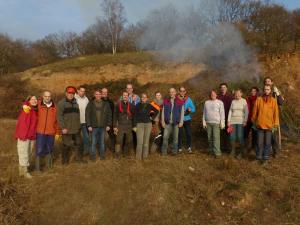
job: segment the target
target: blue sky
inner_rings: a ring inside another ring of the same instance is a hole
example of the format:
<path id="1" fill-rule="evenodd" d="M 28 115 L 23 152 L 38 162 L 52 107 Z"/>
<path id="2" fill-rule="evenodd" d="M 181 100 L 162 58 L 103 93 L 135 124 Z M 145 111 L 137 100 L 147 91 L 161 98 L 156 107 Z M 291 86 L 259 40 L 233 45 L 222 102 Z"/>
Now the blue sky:
<path id="1" fill-rule="evenodd" d="M 0 32 L 5 33 L 15 38 L 23 38 L 33 40 L 41 38 L 50 33 L 61 31 L 71 31 L 80 32 L 84 30 L 95 21 L 95 18 L 101 15 L 100 0 L 0 0 Z M 145 17 L 150 10 L 157 8 L 170 2 L 174 2 L 174 0 L 121 0 L 125 8 L 128 22 L 134 23 L 139 20 Z M 284 5 L 290 9 L 300 8 L 300 0 L 276 0 L 276 2 Z M 181 5 L 198 2 L 196 0 L 186 0 L 182 1 L 176 0 L 177 4 Z"/>

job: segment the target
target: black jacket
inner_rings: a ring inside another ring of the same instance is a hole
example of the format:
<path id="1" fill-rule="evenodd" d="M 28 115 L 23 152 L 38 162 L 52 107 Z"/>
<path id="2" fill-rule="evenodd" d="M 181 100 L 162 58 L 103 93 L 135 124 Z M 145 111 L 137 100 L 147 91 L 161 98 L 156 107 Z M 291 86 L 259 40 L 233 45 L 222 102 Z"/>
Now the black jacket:
<path id="1" fill-rule="evenodd" d="M 102 106 L 101 108 L 97 108 L 95 104 L 95 100 L 89 102 L 86 108 L 86 121 L 87 127 L 91 127 L 95 128 L 111 126 L 112 122 L 112 114 L 111 109 L 108 103 L 104 101 L 102 101 Z M 100 111 L 101 114 L 100 121 L 97 121 L 97 111 Z"/>
<path id="2" fill-rule="evenodd" d="M 159 112 L 158 110 L 149 103 L 138 103 L 136 106 L 135 111 L 134 122 L 134 128 L 137 124 L 138 123 L 149 123 L 156 117 Z"/>

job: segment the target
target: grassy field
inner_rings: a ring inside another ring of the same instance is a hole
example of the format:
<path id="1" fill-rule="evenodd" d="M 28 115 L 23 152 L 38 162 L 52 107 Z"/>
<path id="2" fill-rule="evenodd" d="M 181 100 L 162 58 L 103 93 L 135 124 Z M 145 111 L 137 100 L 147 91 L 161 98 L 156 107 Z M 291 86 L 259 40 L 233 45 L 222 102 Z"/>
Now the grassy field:
<path id="1" fill-rule="evenodd" d="M 222 159 L 217 160 L 209 156 L 206 152 L 206 143 L 202 136 L 195 139 L 197 150 L 194 155 L 184 154 L 174 157 L 162 157 L 157 154 L 151 155 L 149 159 L 143 162 L 136 162 L 133 157 L 117 161 L 113 159 L 110 153 L 105 161 L 99 161 L 78 166 L 75 162 L 66 167 L 62 167 L 58 154 L 55 159 L 54 168 L 50 171 L 45 170 L 41 173 L 33 172 L 34 179 L 26 180 L 17 177 L 17 164 L 16 144 L 11 138 L 15 120 L 1 120 L 0 132 L 5 134 L 5 138 L 1 145 L 0 160 L 1 170 L 0 174 L 1 180 L 0 223 L 5 224 L 35 224 L 39 225 L 66 224 L 123 224 L 144 225 L 221 224 L 300 224 L 300 157 L 295 144 L 285 143 L 283 151 L 280 158 L 271 160 L 270 166 L 264 168 L 255 162 L 253 152 L 244 160 L 237 161 L 225 155 Z"/>

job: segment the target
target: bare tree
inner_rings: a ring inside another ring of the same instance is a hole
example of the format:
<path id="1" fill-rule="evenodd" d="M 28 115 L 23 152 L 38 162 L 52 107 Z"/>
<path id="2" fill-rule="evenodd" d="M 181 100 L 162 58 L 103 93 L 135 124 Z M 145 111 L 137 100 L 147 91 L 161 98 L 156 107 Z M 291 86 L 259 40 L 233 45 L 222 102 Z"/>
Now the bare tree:
<path id="1" fill-rule="evenodd" d="M 120 0 L 102 0 L 102 4 L 101 4 L 103 11 L 104 15 L 103 18 L 104 21 L 107 25 L 110 36 L 111 41 L 112 53 L 113 55 L 117 53 L 117 47 L 119 43 L 120 36 L 123 29 L 126 21 L 125 17 L 124 8 Z"/>

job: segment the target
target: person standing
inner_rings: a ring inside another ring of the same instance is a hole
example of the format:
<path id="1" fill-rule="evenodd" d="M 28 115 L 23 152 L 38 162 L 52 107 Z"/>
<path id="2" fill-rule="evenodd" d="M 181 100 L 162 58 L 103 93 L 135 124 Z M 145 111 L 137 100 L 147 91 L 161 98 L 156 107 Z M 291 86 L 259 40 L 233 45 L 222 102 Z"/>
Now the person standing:
<path id="1" fill-rule="evenodd" d="M 220 93 L 218 96 L 218 99 L 222 101 L 224 106 L 225 114 L 225 126 L 226 126 L 224 130 L 221 130 L 221 146 L 224 148 L 220 149 L 225 152 L 228 152 L 229 150 L 229 144 L 230 136 L 227 131 L 227 126 L 228 122 L 227 121 L 230 107 L 233 99 L 232 95 L 228 92 L 228 84 L 226 83 L 222 83 L 219 85 Z"/>
<path id="2" fill-rule="evenodd" d="M 162 94 L 159 92 L 157 92 L 156 91 L 154 100 L 151 103 L 152 106 L 158 109 L 159 107 L 159 111 L 157 115 L 153 120 L 152 131 L 154 138 L 151 148 L 150 152 L 153 153 L 155 153 L 159 147 L 160 149 L 162 145 L 163 130 L 161 126 L 161 113 L 163 106 L 163 101 Z"/>
<path id="3" fill-rule="evenodd" d="M 251 148 L 257 149 L 257 133 L 255 129 L 253 129 L 253 125 L 251 120 L 252 116 L 253 109 L 259 93 L 259 91 L 258 87 L 253 87 L 251 88 L 250 97 L 249 95 L 246 99 L 248 107 L 248 112 L 249 110 L 247 125 L 245 129 L 245 139 L 249 138 L 250 133 L 251 135 Z"/>
<path id="4" fill-rule="evenodd" d="M 203 112 L 203 128 L 208 130 L 207 131 L 209 146 L 209 152 L 215 156 L 216 157 L 220 157 L 222 154 L 220 147 L 220 131 L 225 128 L 225 114 L 223 102 L 217 99 L 217 93 L 215 90 L 211 90 L 210 95 L 210 100 L 205 101 Z"/>
<path id="5" fill-rule="evenodd" d="M 17 121 L 15 133 L 14 137 L 17 141 L 17 146 L 19 161 L 19 176 L 22 176 L 26 178 L 32 178 L 31 174 L 29 173 L 28 168 L 30 163 L 29 160 L 33 150 L 36 138 L 36 131 L 38 119 L 37 114 L 37 100 L 36 96 L 29 96 L 26 100 L 20 113 Z"/>
<path id="6" fill-rule="evenodd" d="M 129 154 L 129 148 L 130 150 L 129 143 L 131 146 L 132 142 L 133 120 L 134 115 L 135 111 L 135 106 L 128 101 L 128 93 L 124 90 L 121 100 L 119 100 L 115 106 L 113 122 L 114 132 L 116 136 L 116 140 L 115 153 L 116 158 L 120 158 L 121 146 L 122 146 L 123 151 L 123 155 L 128 156 Z M 125 137 L 125 141 L 123 143 L 123 141 Z"/>
<path id="7" fill-rule="evenodd" d="M 167 151 L 169 142 L 169 138 L 172 133 L 173 135 L 173 145 L 172 154 L 175 155 L 178 153 L 178 138 L 179 128 L 183 127 L 184 115 L 184 102 L 177 97 L 176 94 L 176 89 L 172 87 L 169 91 L 169 93 L 170 97 L 165 99 L 164 102 L 162 112 L 162 126 L 164 129 L 163 143 L 162 150 L 162 155 L 167 155 Z"/>
<path id="8" fill-rule="evenodd" d="M 43 91 L 42 101 L 38 101 L 37 109 L 38 107 L 38 119 L 37 130 L 36 151 L 36 155 L 35 166 L 37 171 L 40 171 L 40 158 L 45 156 L 47 164 L 48 169 L 52 169 L 52 155 L 54 144 L 55 139 L 55 135 L 59 134 L 57 121 L 56 116 L 57 112 L 57 108 L 52 99 L 50 91 Z"/>
<path id="9" fill-rule="evenodd" d="M 89 102 L 89 100 L 86 96 L 86 91 L 85 87 L 82 86 L 81 85 L 77 91 L 77 94 L 75 94 L 75 98 L 79 106 L 80 118 L 81 129 L 82 141 L 83 146 L 84 154 L 86 154 L 90 153 L 91 148 L 90 150 L 89 136 L 87 128 L 85 114 L 86 108 Z"/>
<path id="10" fill-rule="evenodd" d="M 105 140 L 106 145 L 113 153 L 115 150 L 115 137 L 113 129 L 110 129 L 107 133 L 106 131 Z M 102 88 L 101 92 L 103 101 L 105 101 L 110 107 L 112 115 L 112 118 L 111 122 L 110 127 L 113 128 L 113 124 L 114 102 L 109 98 L 108 93 L 108 89 L 106 88 Z"/>
<path id="11" fill-rule="evenodd" d="M 242 93 L 241 89 L 239 89 L 235 91 L 235 99 L 232 101 L 228 116 L 228 124 L 229 129 L 231 129 L 230 135 L 231 145 L 231 155 L 240 158 L 244 157 L 245 153 L 245 144 L 244 131 L 244 127 L 246 127 L 248 118 L 248 106 L 246 100 L 242 97 Z M 240 150 L 236 156 L 236 145 L 237 139 L 240 145 Z"/>
<path id="12" fill-rule="evenodd" d="M 148 98 L 147 96 L 144 92 L 142 95 L 141 101 L 140 103 L 136 105 L 135 109 L 134 120 L 134 130 L 136 130 L 137 138 L 136 160 L 141 160 L 147 158 L 149 154 L 149 142 L 152 126 L 152 121 L 157 115 L 160 109 L 159 107 L 156 107 L 149 103 L 148 102 Z"/>
<path id="13" fill-rule="evenodd" d="M 257 140 L 258 148 L 256 152 L 256 159 L 260 161 L 263 165 L 267 164 L 272 145 L 272 130 L 278 129 L 279 123 L 279 113 L 277 101 L 272 95 L 272 89 L 270 85 L 264 85 L 264 92 L 263 96 L 257 98 L 253 109 L 252 118 L 252 122 L 255 126 L 257 130 Z"/>
<path id="14" fill-rule="evenodd" d="M 280 112 L 280 108 L 284 103 L 284 98 L 279 90 L 275 85 L 272 79 L 273 78 L 267 77 L 264 80 L 264 85 L 267 85 L 271 86 L 272 95 L 275 99 L 279 108 L 279 112 Z M 281 150 L 281 135 L 280 124 L 278 128 L 272 132 L 272 146 L 273 156 L 276 157 L 279 153 Z"/>
<path id="15" fill-rule="evenodd" d="M 140 102 L 140 97 L 136 94 L 134 93 L 134 89 L 132 84 L 127 84 L 126 87 L 126 91 L 128 94 L 128 100 L 131 104 L 136 105 Z"/>
<path id="16" fill-rule="evenodd" d="M 183 127 L 179 129 L 178 145 L 179 153 L 183 152 L 182 151 L 182 147 L 183 131 L 184 130 L 186 135 L 187 143 L 187 149 L 188 153 L 192 153 L 192 130 L 191 126 L 192 118 L 192 114 L 196 112 L 196 108 L 192 100 L 188 95 L 187 97 L 187 92 L 185 88 L 184 87 L 180 87 L 179 92 L 179 97 L 184 103 L 184 120 Z"/>
<path id="17" fill-rule="evenodd" d="M 85 162 L 82 158 L 83 153 L 81 147 L 81 138 L 80 131 L 81 127 L 79 106 L 75 98 L 76 88 L 72 86 L 67 86 L 65 93 L 65 98 L 59 101 L 57 108 L 57 118 L 58 124 L 62 131 L 62 164 L 65 165 L 69 163 L 69 151 L 73 149 L 76 153 L 76 161 L 79 163 Z"/>
<path id="18" fill-rule="evenodd" d="M 99 144 L 100 148 L 100 159 L 103 160 L 105 159 L 105 133 L 109 131 L 112 128 L 110 128 L 112 121 L 112 114 L 111 109 L 108 103 L 103 100 L 102 101 L 101 91 L 97 89 L 94 93 L 94 99 L 88 103 L 87 107 L 86 108 L 86 122 L 88 129 L 89 132 L 92 132 L 92 143 L 90 155 L 92 161 L 96 161 L 96 145 Z"/>

